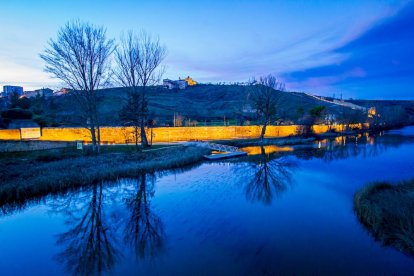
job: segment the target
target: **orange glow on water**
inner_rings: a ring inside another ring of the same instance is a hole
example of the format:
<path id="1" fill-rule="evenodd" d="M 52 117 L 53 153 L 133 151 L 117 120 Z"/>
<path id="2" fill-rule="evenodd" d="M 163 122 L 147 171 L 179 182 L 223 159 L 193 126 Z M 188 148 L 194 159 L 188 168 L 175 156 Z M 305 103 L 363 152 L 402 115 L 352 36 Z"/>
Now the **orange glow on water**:
<path id="1" fill-rule="evenodd" d="M 265 151 L 266 154 L 269 154 L 277 152 L 290 152 L 294 150 L 292 147 L 286 147 L 288 146 L 282 147 L 281 147 L 273 145 L 268 145 L 263 147 Z M 252 146 L 250 147 L 245 147 L 241 149 L 249 155 L 257 155 L 262 154 L 261 147 L 259 146 Z"/>

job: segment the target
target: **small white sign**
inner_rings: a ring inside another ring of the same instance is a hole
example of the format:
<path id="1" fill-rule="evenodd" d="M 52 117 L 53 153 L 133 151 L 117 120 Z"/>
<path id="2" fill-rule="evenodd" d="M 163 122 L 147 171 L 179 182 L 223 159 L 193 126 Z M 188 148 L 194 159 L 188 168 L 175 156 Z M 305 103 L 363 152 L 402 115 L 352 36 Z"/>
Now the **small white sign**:
<path id="1" fill-rule="evenodd" d="M 78 150 L 82 150 L 83 149 L 83 145 L 82 141 L 77 141 L 77 148 Z"/>

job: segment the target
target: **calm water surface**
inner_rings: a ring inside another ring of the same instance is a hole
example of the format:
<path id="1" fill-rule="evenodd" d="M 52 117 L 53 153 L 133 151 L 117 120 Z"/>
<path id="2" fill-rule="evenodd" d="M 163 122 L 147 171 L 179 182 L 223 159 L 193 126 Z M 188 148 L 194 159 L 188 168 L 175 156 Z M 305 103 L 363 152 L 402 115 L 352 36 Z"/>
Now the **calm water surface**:
<path id="1" fill-rule="evenodd" d="M 206 163 L 179 171 L 153 175 L 147 174 L 134 179 L 125 179 L 115 182 L 99 184 L 61 196 L 51 196 L 18 208 L 4 207 L 0 219 L 0 275 L 56 275 L 68 273 L 80 274 L 191 275 L 197 274 L 210 275 L 304 274 L 321 275 L 414 275 L 414 259 L 375 241 L 359 223 L 353 211 L 353 194 L 369 182 L 381 180 L 398 181 L 414 178 L 414 127 L 379 135 L 341 138 L 317 142 L 312 146 L 248 148 L 248 157 L 216 163 Z"/>

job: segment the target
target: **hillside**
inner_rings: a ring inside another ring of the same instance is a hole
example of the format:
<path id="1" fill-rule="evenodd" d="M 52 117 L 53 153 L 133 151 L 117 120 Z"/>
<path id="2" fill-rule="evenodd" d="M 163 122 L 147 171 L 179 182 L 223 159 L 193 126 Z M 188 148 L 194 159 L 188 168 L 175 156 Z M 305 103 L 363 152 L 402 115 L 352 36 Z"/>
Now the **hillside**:
<path id="1" fill-rule="evenodd" d="M 174 113 L 179 116 L 187 120 L 189 119 L 208 124 L 223 124 L 224 118 L 234 124 L 239 123 L 243 120 L 254 121 L 255 116 L 248 98 L 249 91 L 249 87 L 232 85 L 198 85 L 184 90 L 169 90 L 159 87 L 152 88 L 148 91 L 149 99 L 149 106 L 151 117 L 155 119 L 158 125 L 172 124 Z M 277 92 L 279 97 L 278 114 L 284 123 L 291 123 L 296 121 L 305 113 L 316 106 L 325 106 L 328 113 L 336 114 L 345 108 L 335 105 L 320 101 L 303 93 L 287 92 Z M 116 125 L 121 124 L 118 115 L 121 108 L 125 102 L 128 90 L 125 88 L 112 88 L 99 91 L 101 102 L 101 108 L 102 118 L 105 125 Z M 73 118 L 77 111 L 76 106 L 70 96 L 62 96 L 55 99 L 56 110 L 49 110 L 57 115 L 56 120 L 65 123 L 69 118 Z"/>

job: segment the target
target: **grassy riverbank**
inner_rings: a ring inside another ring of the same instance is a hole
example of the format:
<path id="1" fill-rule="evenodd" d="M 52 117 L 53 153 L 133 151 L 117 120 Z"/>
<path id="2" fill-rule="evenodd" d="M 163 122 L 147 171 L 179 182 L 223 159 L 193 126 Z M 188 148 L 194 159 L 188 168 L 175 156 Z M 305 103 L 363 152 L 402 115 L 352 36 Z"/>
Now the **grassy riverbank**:
<path id="1" fill-rule="evenodd" d="M 50 193 L 63 192 L 71 188 L 88 185 L 103 180 L 112 180 L 121 177 L 134 177 L 142 173 L 177 168 L 199 162 L 208 150 L 194 147 L 176 146 L 157 148 L 142 152 L 135 152 L 130 148 L 104 148 L 103 153 L 97 156 L 85 156 L 73 151 L 68 150 L 53 155 L 49 151 L 49 155 L 41 152 L 20 153 L 14 158 L 8 156 L 0 158 L 0 200 L 1 204 L 23 201 L 29 198 L 41 197 Z"/>
<path id="2" fill-rule="evenodd" d="M 360 221 L 377 240 L 386 245 L 392 246 L 403 252 L 414 256 L 414 179 L 397 185 L 392 185 L 388 183 L 375 183 L 364 188 L 355 195 L 354 200 L 354 205 L 355 211 Z"/>

